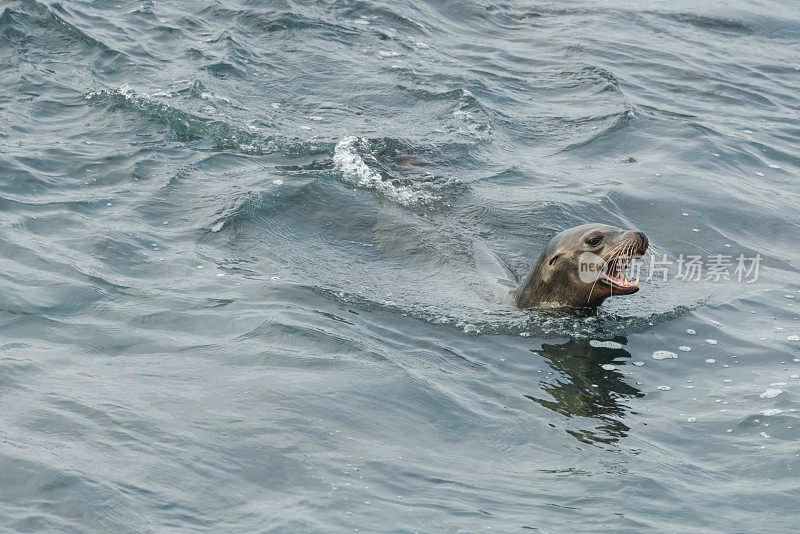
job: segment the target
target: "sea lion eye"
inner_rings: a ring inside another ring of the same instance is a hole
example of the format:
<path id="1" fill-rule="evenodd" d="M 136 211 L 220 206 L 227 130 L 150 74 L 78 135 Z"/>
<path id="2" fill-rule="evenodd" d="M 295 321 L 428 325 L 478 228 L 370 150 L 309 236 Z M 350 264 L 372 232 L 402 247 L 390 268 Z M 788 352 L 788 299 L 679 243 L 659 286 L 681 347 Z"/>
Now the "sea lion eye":
<path id="1" fill-rule="evenodd" d="M 548 264 L 552 266 L 557 260 L 560 256 L 560 254 L 559 254 L 552 257 Z"/>
<path id="2" fill-rule="evenodd" d="M 600 235 L 598 236 L 593 236 L 586 240 L 586 244 L 592 247 L 598 246 L 602 241 L 604 236 Z"/>

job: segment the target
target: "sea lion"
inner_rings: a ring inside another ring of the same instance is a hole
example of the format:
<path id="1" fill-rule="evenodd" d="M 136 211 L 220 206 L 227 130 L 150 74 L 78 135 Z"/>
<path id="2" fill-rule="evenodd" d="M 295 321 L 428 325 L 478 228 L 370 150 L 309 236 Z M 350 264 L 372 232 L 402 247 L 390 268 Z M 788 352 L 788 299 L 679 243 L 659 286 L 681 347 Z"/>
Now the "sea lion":
<path id="1" fill-rule="evenodd" d="M 553 237 L 542 253 L 530 274 L 512 294 L 515 304 L 520 308 L 597 308 L 607 298 L 613 295 L 629 295 L 639 291 L 638 280 L 632 281 L 625 277 L 624 272 L 631 259 L 640 257 L 646 252 L 649 242 L 644 233 L 637 231 L 627 231 L 603 224 L 586 224 L 565 230 Z"/>

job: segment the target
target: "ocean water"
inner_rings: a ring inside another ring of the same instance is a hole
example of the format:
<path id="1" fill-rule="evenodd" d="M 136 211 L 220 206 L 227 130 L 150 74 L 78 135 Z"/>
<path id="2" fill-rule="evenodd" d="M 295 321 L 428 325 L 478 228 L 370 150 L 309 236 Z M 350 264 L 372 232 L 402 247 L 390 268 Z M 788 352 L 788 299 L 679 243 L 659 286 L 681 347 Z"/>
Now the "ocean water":
<path id="1" fill-rule="evenodd" d="M 270 1 L 229 0 L 188 2 L 11 0 L 0 3 L 0 524 L 4 531 L 27 532 L 644 532 L 794 532 L 800 525 L 797 502 L 800 491 L 800 188 L 800 14 L 789 0 L 709 2 Z M 639 294 L 608 300 L 595 316 L 524 313 L 493 297 L 492 278 L 500 268 L 523 278 L 554 233 L 590 221 L 645 231 L 667 270 L 642 282 Z M 752 258 L 759 272 L 687 277 L 680 258 Z"/>

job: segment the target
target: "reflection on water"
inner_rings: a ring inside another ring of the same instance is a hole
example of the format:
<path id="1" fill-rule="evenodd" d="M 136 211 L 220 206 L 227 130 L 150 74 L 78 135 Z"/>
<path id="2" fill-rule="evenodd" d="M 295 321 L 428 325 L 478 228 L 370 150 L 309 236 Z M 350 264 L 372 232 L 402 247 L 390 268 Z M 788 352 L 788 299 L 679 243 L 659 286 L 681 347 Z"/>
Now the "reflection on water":
<path id="1" fill-rule="evenodd" d="M 560 345 L 543 344 L 541 349 L 532 351 L 544 357 L 557 376 L 542 384 L 543 389 L 551 396 L 552 400 L 545 399 L 530 395 L 526 397 L 549 409 L 567 416 L 592 418 L 599 423 L 594 429 L 568 429 L 567 432 L 579 440 L 591 444 L 601 443 L 610 444 L 627 435 L 630 428 L 622 421 L 630 407 L 624 403 L 627 399 L 645 396 L 640 390 L 626 382 L 623 375 L 612 366 L 612 362 L 630 358 L 631 354 L 620 346 L 628 341 L 621 337 L 610 343 L 583 342 L 572 340 Z"/>

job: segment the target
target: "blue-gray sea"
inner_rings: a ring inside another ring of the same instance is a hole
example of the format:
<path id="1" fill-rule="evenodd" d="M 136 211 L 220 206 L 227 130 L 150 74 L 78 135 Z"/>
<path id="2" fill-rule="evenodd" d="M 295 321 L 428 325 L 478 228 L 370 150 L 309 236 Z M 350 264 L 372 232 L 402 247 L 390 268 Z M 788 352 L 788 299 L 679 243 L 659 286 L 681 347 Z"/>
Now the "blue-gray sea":
<path id="1" fill-rule="evenodd" d="M 796 532 L 800 519 L 800 14 L 794 0 L 537 2 L 473 0 L 247 1 L 0 1 L 0 530 L 12 532 L 720 532 Z M 493 297 L 489 280 L 499 264 L 524 278 L 549 239 L 559 231 L 589 221 L 645 231 L 664 270 L 642 279 L 637 295 L 610 298 L 595 315 L 525 312 Z M 690 256 L 706 267 L 686 275 Z M 736 269 L 737 258 L 752 259 L 747 270 Z"/>

